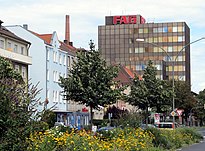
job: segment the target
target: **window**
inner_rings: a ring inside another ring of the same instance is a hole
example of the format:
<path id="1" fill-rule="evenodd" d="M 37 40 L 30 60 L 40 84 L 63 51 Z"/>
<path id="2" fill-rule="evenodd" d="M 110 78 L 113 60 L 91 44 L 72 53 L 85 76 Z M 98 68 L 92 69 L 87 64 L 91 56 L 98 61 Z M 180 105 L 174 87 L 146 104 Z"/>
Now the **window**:
<path id="1" fill-rule="evenodd" d="M 8 44 L 7 49 L 11 51 L 12 50 L 11 45 L 11 43 L 9 41 Z"/>
<path id="2" fill-rule="evenodd" d="M 144 70 L 146 67 L 146 65 L 142 64 L 140 65 L 136 65 L 136 70 Z"/>
<path id="3" fill-rule="evenodd" d="M 53 91 L 53 102 L 57 102 L 55 100 L 55 91 Z"/>
<path id="4" fill-rule="evenodd" d="M 177 61 L 183 61 L 183 57 L 182 56 L 178 56 Z"/>
<path id="5" fill-rule="evenodd" d="M 178 42 L 180 42 L 184 41 L 184 37 L 182 36 L 178 36 Z"/>
<path id="6" fill-rule="evenodd" d="M 62 61 L 61 54 L 59 54 L 59 64 L 62 64 Z"/>
<path id="7" fill-rule="evenodd" d="M 19 65 L 15 65 L 15 67 L 14 65 L 15 71 L 20 72 L 20 66 Z"/>
<path id="8" fill-rule="evenodd" d="M 55 102 L 58 102 L 58 91 L 55 91 Z"/>
<path id="9" fill-rule="evenodd" d="M 161 32 L 159 33 L 163 32 L 163 28 L 158 28 L 158 32 Z"/>
<path id="10" fill-rule="evenodd" d="M 53 60 L 55 63 L 56 54 L 53 50 Z"/>
<path id="11" fill-rule="evenodd" d="M 20 54 L 25 55 L 26 55 L 24 51 L 24 47 L 21 47 L 21 51 Z"/>
<path id="12" fill-rule="evenodd" d="M 168 27 L 163 27 L 163 32 L 168 32 Z"/>
<path id="13" fill-rule="evenodd" d="M 23 79 L 27 79 L 27 71 L 26 67 L 22 66 L 22 74 L 21 74 Z"/>
<path id="14" fill-rule="evenodd" d="M 2 40 L 0 40 L 0 48 L 2 48 L 3 50 L 4 46 L 4 41 Z"/>
<path id="15" fill-rule="evenodd" d="M 14 52 L 18 53 L 17 52 L 18 50 L 18 46 L 16 45 L 14 45 Z"/>
<path id="16" fill-rule="evenodd" d="M 173 32 L 177 32 L 177 27 L 173 27 Z"/>
<path id="17" fill-rule="evenodd" d="M 143 53 L 144 52 L 144 48 L 140 47 L 141 48 L 135 48 L 135 53 Z"/>
<path id="18" fill-rule="evenodd" d="M 54 70 L 53 72 L 53 80 L 55 83 L 56 76 L 56 72 Z"/>
<path id="19" fill-rule="evenodd" d="M 55 82 L 58 82 L 59 76 L 58 72 L 56 70 L 55 74 L 56 74 L 55 78 Z"/>
<path id="20" fill-rule="evenodd" d="M 160 65 L 156 65 L 154 66 L 158 69 L 156 70 L 162 70 L 162 66 Z"/>
<path id="21" fill-rule="evenodd" d="M 173 51 L 173 47 L 172 46 L 168 46 L 168 52 L 172 52 Z"/>
<path id="22" fill-rule="evenodd" d="M 50 51 L 48 49 L 47 51 L 47 59 L 49 62 L 50 55 Z"/>
<path id="23" fill-rule="evenodd" d="M 132 48 L 129 48 L 129 53 L 132 53 Z"/>
<path id="24" fill-rule="evenodd" d="M 178 32 L 184 32 L 184 26 L 179 26 L 178 28 Z"/>
<path id="25" fill-rule="evenodd" d="M 139 28 L 139 33 L 143 33 L 143 29 L 141 28 Z"/>
<path id="26" fill-rule="evenodd" d="M 65 66 L 66 64 L 66 55 L 64 55 L 63 60 Z"/>
<path id="27" fill-rule="evenodd" d="M 56 51 L 55 54 L 55 62 L 58 62 L 57 53 Z"/>
<path id="28" fill-rule="evenodd" d="M 144 33 L 148 33 L 148 28 L 144 28 Z"/>
<path id="29" fill-rule="evenodd" d="M 157 33 L 158 32 L 158 28 L 153 28 L 153 33 Z"/>

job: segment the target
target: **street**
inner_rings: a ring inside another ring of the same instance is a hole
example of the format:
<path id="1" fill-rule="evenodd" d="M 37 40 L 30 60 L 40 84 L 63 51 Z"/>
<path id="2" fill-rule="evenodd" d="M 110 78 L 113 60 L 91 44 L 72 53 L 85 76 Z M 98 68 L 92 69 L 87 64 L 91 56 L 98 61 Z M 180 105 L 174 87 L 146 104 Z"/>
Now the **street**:
<path id="1" fill-rule="evenodd" d="M 179 150 L 182 151 L 204 151 L 205 149 L 205 128 L 202 128 L 198 131 L 204 136 L 204 140 L 199 143 L 195 144 L 192 145 L 181 149 L 176 150 L 179 151 Z"/>

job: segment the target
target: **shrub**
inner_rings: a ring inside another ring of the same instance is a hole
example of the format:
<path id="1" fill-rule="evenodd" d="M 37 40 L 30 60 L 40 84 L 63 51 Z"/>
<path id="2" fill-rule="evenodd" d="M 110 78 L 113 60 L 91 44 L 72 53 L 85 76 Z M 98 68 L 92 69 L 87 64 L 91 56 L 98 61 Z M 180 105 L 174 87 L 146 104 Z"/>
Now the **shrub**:
<path id="1" fill-rule="evenodd" d="M 49 127 L 50 128 L 54 126 L 56 119 L 56 115 L 53 111 L 49 110 L 45 110 L 42 115 L 41 117 L 41 121 L 43 121 L 47 123 Z"/>
<path id="2" fill-rule="evenodd" d="M 153 143 L 155 147 L 161 147 L 166 149 L 170 149 L 172 147 L 170 143 L 167 138 L 163 135 L 162 134 L 162 133 L 159 129 L 155 128 L 147 128 L 146 131 L 151 132 L 154 136 Z"/>

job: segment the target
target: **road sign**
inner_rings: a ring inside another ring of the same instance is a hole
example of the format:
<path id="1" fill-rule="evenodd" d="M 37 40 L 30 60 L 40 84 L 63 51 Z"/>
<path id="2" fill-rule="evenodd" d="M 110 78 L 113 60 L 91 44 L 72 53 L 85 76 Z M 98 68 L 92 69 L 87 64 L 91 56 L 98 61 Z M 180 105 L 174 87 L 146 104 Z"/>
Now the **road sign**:
<path id="1" fill-rule="evenodd" d="M 176 112 L 175 114 L 175 111 L 172 111 L 171 114 L 173 116 L 175 116 Z"/>
<path id="2" fill-rule="evenodd" d="M 176 110 L 176 111 L 179 117 L 180 116 L 181 116 L 184 110 Z"/>

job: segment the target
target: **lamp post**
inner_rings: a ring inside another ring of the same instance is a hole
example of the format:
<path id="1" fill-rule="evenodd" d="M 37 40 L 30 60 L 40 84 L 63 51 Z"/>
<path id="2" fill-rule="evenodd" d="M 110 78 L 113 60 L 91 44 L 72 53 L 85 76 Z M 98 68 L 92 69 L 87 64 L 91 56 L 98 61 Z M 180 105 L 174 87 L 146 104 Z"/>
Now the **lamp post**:
<path id="1" fill-rule="evenodd" d="M 204 39 L 205 39 L 205 37 L 201 37 L 203 38 L 200 38 L 192 42 L 187 44 L 178 51 L 176 56 L 175 59 L 168 54 L 168 51 L 161 47 L 157 44 L 149 42 L 147 42 L 143 39 L 136 39 L 136 41 L 150 44 L 157 47 L 162 50 L 162 51 L 166 53 L 167 57 L 171 60 L 169 61 L 172 61 L 172 93 L 173 91 L 172 101 L 173 105 L 172 103 L 173 112 L 175 108 L 175 104 L 174 89 L 175 91 L 174 87 L 174 83 L 175 85 L 174 80 L 174 67 L 177 59 L 179 55 L 184 49 L 192 44 Z M 173 116 L 173 123 L 175 123 L 175 116 Z M 175 129 L 175 124 L 173 124 L 174 126 Z"/>

